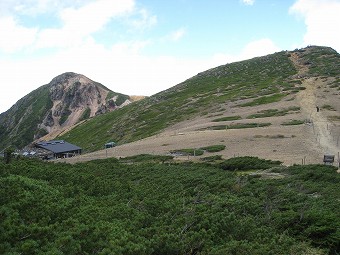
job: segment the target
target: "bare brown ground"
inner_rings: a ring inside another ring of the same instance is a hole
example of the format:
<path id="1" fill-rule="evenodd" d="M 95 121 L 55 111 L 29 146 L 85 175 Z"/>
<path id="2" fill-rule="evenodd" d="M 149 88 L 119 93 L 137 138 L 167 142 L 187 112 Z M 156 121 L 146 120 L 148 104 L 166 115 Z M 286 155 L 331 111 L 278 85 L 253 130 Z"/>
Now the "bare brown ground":
<path id="1" fill-rule="evenodd" d="M 339 97 L 339 91 L 331 90 L 327 84 L 329 80 L 318 78 L 310 78 L 302 80 L 302 85 L 306 88 L 295 95 L 291 95 L 281 102 L 253 107 L 235 107 L 228 103 L 222 106 L 225 111 L 213 114 L 182 122 L 168 128 L 159 134 L 145 139 L 108 149 L 86 154 L 72 158 L 60 160 L 72 163 L 80 162 L 111 157 L 125 157 L 140 154 L 168 155 L 171 150 L 187 148 L 198 148 L 211 145 L 222 144 L 226 145 L 226 149 L 217 153 L 204 153 L 203 157 L 214 155 L 222 155 L 224 159 L 236 156 L 256 156 L 262 158 L 282 161 L 286 165 L 323 163 L 323 155 L 327 153 L 335 155 L 338 162 L 340 128 L 338 123 L 329 121 L 328 116 L 335 115 L 340 112 Z M 230 122 L 211 122 L 214 118 L 226 116 L 239 115 L 244 118 L 249 115 L 265 109 L 283 109 L 291 106 L 300 106 L 301 112 L 283 116 L 252 119 L 244 119 L 233 122 L 238 123 L 260 122 L 272 123 L 269 127 L 243 129 L 212 130 L 198 131 L 206 127 L 223 124 L 230 124 Z M 283 126 L 282 123 L 291 120 L 306 120 L 306 124 L 291 126 Z M 196 160 L 200 157 L 183 157 L 175 157 L 180 160 Z M 326 104 L 334 107 L 333 111 L 325 110 L 321 106 Z M 293 58 L 292 60 L 302 72 L 306 72 Z M 321 112 L 316 111 L 317 104 L 321 107 Z"/>

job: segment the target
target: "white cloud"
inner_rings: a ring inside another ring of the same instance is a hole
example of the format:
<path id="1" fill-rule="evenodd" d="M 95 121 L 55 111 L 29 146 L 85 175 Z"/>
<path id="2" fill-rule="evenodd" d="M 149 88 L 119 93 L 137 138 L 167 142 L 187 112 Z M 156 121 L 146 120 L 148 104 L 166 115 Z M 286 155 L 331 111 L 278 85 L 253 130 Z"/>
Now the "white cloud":
<path id="1" fill-rule="evenodd" d="M 340 0 L 298 0 L 291 7 L 289 11 L 291 14 L 295 14 L 303 18 L 306 25 L 307 30 L 304 36 L 304 46 L 311 44 L 314 45 L 329 46 L 340 52 L 340 37 L 338 34 L 340 22 Z"/>
<path id="2" fill-rule="evenodd" d="M 241 0 L 242 3 L 246 5 L 253 5 L 255 2 L 255 0 Z"/>
<path id="3" fill-rule="evenodd" d="M 178 30 L 173 31 L 167 35 L 162 38 L 162 41 L 169 41 L 176 42 L 180 40 L 186 33 L 186 29 L 182 27 L 183 28 L 176 29 Z"/>
<path id="4" fill-rule="evenodd" d="M 63 23 L 63 27 L 58 29 L 45 29 L 40 32 L 38 37 L 36 46 L 37 48 L 56 47 L 72 47 L 81 44 L 89 36 L 95 32 L 99 31 L 114 17 L 125 14 L 132 11 L 134 6 L 134 0 L 115 0 L 113 3 L 112 0 L 97 0 L 99 1 L 92 2 L 78 9 L 72 8 L 63 9 L 60 14 L 60 17 Z"/>
<path id="5" fill-rule="evenodd" d="M 0 4 L 8 14 L 0 16 L 0 50 L 9 53 L 28 48 L 39 49 L 43 48 L 66 47 L 73 47 L 81 44 L 88 39 L 94 33 L 101 30 L 111 19 L 126 14 L 131 13 L 134 9 L 135 4 L 134 0 L 99 0 L 88 3 L 84 1 L 82 7 L 74 7 L 74 5 L 78 6 L 77 1 L 72 1 L 72 7 L 64 8 L 60 5 L 60 1 L 52 0 L 14 0 L 12 7 L 9 0 L 2 0 Z M 26 15 L 35 15 L 40 12 L 44 12 L 48 7 L 55 10 L 62 24 L 61 28 L 54 28 L 40 29 L 37 27 L 31 28 L 20 25 L 19 20 L 21 19 L 15 17 L 23 13 Z M 70 2 L 66 0 L 64 4 Z"/>
<path id="6" fill-rule="evenodd" d="M 221 53 L 217 54 L 213 57 L 213 61 L 216 66 L 237 61 L 239 61 L 249 59 L 255 57 L 262 56 L 270 54 L 277 52 L 281 50 L 273 41 L 267 38 L 263 38 L 249 43 L 244 47 L 240 53 L 236 54 L 227 54 Z"/>
<path id="7" fill-rule="evenodd" d="M 147 29 L 157 24 L 157 17 L 156 15 L 152 15 L 145 9 L 141 9 L 136 12 L 136 15 L 140 16 L 136 19 L 132 19 L 132 20 L 128 22 L 134 29 L 142 31 L 141 30 Z"/>
<path id="8" fill-rule="evenodd" d="M 9 15 L 15 13 L 20 15 L 35 16 L 39 14 L 46 13 L 55 13 L 64 8 L 72 6 L 77 7 L 82 6 L 90 2 L 92 0 L 62 0 L 64 1 L 56 0 L 0 0 L 0 15 Z"/>
<path id="9" fill-rule="evenodd" d="M 34 43 L 37 33 L 37 28 L 27 28 L 18 24 L 13 17 L 8 16 L 0 19 L 0 50 L 9 53 L 14 52 L 22 49 Z"/>
<path id="10" fill-rule="evenodd" d="M 280 51 L 280 48 L 275 45 L 273 41 L 267 38 L 262 39 L 258 40 L 248 43 L 246 46 L 243 50 L 242 52 L 242 56 L 246 59 L 252 58 L 257 56 L 261 56 Z"/>
<path id="11" fill-rule="evenodd" d="M 63 10 L 60 15 L 63 22 L 66 30 L 78 31 L 82 34 L 90 34 L 99 30 L 113 17 L 129 12 L 133 9 L 134 3 L 132 0 L 97 0 L 77 9 L 73 8 L 68 8 Z"/>

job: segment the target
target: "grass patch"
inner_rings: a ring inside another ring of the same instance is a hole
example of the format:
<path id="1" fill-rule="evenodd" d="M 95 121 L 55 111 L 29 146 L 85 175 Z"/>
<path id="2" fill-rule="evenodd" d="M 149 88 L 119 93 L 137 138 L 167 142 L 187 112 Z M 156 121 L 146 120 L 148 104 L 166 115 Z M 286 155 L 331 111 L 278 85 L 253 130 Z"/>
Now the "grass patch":
<path id="1" fill-rule="evenodd" d="M 203 161 L 208 162 L 212 162 L 222 160 L 222 156 L 220 155 L 213 155 L 215 156 L 210 156 L 201 158 L 200 160 Z"/>
<path id="2" fill-rule="evenodd" d="M 241 157 L 231 158 L 221 163 L 220 167 L 225 170 L 235 171 L 236 170 L 250 170 L 263 169 L 267 169 L 272 167 L 277 166 L 282 164 L 282 162 L 278 161 L 267 160 L 256 157 L 244 156 L 246 157 Z"/>
<path id="3" fill-rule="evenodd" d="M 241 116 L 226 116 L 228 117 L 223 117 L 212 120 L 212 122 L 216 122 L 229 121 L 239 120 L 242 119 Z"/>
<path id="4" fill-rule="evenodd" d="M 284 109 L 280 110 L 276 109 L 271 109 L 263 110 L 251 115 L 250 115 L 246 117 L 250 119 L 255 118 L 261 118 L 277 116 L 282 116 L 286 115 L 290 113 L 294 113 L 300 110 L 300 107 L 291 107 Z"/>
<path id="5" fill-rule="evenodd" d="M 188 148 L 184 149 L 182 149 L 174 150 L 170 151 L 171 154 L 179 154 L 185 156 L 200 156 L 204 154 L 204 150 L 200 149 Z"/>
<path id="6" fill-rule="evenodd" d="M 282 98 L 286 96 L 286 94 L 280 93 L 281 94 L 276 94 L 268 96 L 264 96 L 253 100 L 253 101 L 246 103 L 238 105 L 238 106 L 243 107 L 251 106 L 255 106 L 259 105 L 272 103 L 280 101 Z"/>
<path id="7" fill-rule="evenodd" d="M 65 109 L 62 113 L 62 114 L 59 120 L 59 124 L 61 125 L 65 123 L 72 112 L 73 111 L 68 110 L 70 109 Z"/>
<path id="8" fill-rule="evenodd" d="M 340 121 L 340 116 L 328 116 L 328 118 L 327 116 L 328 120 L 333 121 Z"/>
<path id="9" fill-rule="evenodd" d="M 281 134 L 276 134 L 278 135 L 267 135 L 266 138 L 275 139 L 282 139 L 287 138 L 285 136 Z"/>
<path id="10" fill-rule="evenodd" d="M 307 88 L 300 86 L 302 87 L 295 87 L 293 91 L 299 91 L 304 90 Z"/>
<path id="11" fill-rule="evenodd" d="M 123 163 L 127 163 L 146 162 L 164 162 L 172 160 L 174 157 L 172 156 L 160 155 L 142 154 L 138 154 L 140 155 L 136 155 L 128 157 L 120 158 L 119 161 Z"/>
<path id="12" fill-rule="evenodd" d="M 286 126 L 293 125 L 300 125 L 305 123 L 305 121 L 303 120 L 289 120 L 291 121 L 284 122 L 280 125 Z"/>
<path id="13" fill-rule="evenodd" d="M 225 130 L 227 127 L 227 125 L 215 125 L 217 126 L 212 126 L 208 128 L 204 128 L 205 131 L 207 129 L 212 130 Z"/>
<path id="14" fill-rule="evenodd" d="M 199 149 L 209 152 L 218 152 L 223 150 L 227 147 L 224 145 L 210 145 L 212 146 L 203 147 Z"/>
<path id="15" fill-rule="evenodd" d="M 269 126 L 272 124 L 270 123 L 235 123 L 237 124 L 225 125 L 220 125 L 212 126 L 205 128 L 199 130 L 219 130 L 236 129 L 253 128 L 264 127 Z"/>
<path id="16" fill-rule="evenodd" d="M 91 113 L 91 109 L 90 108 L 86 108 L 85 111 L 84 111 L 79 119 L 79 121 L 85 120 L 89 118 Z"/>
<path id="17" fill-rule="evenodd" d="M 322 109 L 323 109 L 331 111 L 336 111 L 331 105 L 325 104 L 326 105 L 322 105 Z"/>
<path id="18" fill-rule="evenodd" d="M 228 125 L 227 124 L 226 129 L 237 129 L 250 128 L 254 128 L 270 126 L 272 124 L 270 123 L 238 123 L 236 124 Z"/>
<path id="19" fill-rule="evenodd" d="M 281 139 L 286 138 L 285 136 L 281 134 L 276 134 L 278 135 L 265 135 L 267 136 L 259 135 L 254 135 L 254 138 L 262 138 L 277 139 Z"/>

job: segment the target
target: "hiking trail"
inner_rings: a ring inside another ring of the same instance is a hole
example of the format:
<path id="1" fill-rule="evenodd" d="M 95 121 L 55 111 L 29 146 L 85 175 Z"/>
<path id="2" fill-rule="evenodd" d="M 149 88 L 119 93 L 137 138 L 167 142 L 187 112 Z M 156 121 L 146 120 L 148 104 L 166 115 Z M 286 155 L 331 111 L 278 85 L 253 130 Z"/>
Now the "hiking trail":
<path id="1" fill-rule="evenodd" d="M 296 95 L 299 100 L 301 108 L 301 112 L 305 114 L 307 120 L 312 124 L 315 140 L 321 148 L 322 152 L 325 154 L 331 154 L 336 155 L 339 151 L 336 142 L 332 136 L 331 132 L 331 128 L 333 125 L 322 112 L 319 105 L 317 103 L 317 88 L 322 86 L 324 82 L 323 80 L 315 77 L 306 77 L 304 76 L 308 73 L 308 68 L 300 62 L 299 56 L 295 53 L 293 53 L 290 58 L 294 64 L 298 71 L 298 77 L 302 77 L 306 78 L 301 79 L 302 83 L 301 85 L 306 89 L 301 91 Z"/>

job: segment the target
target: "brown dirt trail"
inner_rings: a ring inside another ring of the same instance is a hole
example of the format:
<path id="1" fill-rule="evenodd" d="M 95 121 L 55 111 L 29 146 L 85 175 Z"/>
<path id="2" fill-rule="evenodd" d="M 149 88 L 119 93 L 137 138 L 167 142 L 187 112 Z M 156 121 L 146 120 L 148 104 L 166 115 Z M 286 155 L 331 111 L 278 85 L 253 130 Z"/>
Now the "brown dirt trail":
<path id="1" fill-rule="evenodd" d="M 306 88 L 297 95 L 298 102 L 299 101 L 302 113 L 304 114 L 307 120 L 309 120 L 313 127 L 313 133 L 315 137 L 316 142 L 320 145 L 322 151 L 326 154 L 335 154 L 339 149 L 334 142 L 330 132 L 330 128 L 332 124 L 323 113 L 319 111 L 321 106 L 317 104 L 317 88 L 323 86 L 324 80 L 316 78 L 312 78 L 308 78 L 302 79 L 302 86 Z M 306 75 L 308 71 L 307 65 L 302 64 L 297 53 L 292 53 L 290 58 L 293 63 L 298 71 L 298 77 L 302 77 Z"/>
<path id="2" fill-rule="evenodd" d="M 310 78 L 304 80 L 302 84 L 306 89 L 300 92 L 298 95 L 302 111 L 310 121 L 313 126 L 313 134 L 314 132 L 316 142 L 318 142 L 322 149 L 324 153 L 331 154 L 335 154 L 339 150 L 336 145 L 330 132 L 330 128 L 332 124 L 322 112 L 322 111 L 317 112 L 317 107 L 319 107 L 316 102 L 316 87 L 320 85 L 320 81 L 314 78 Z"/>

